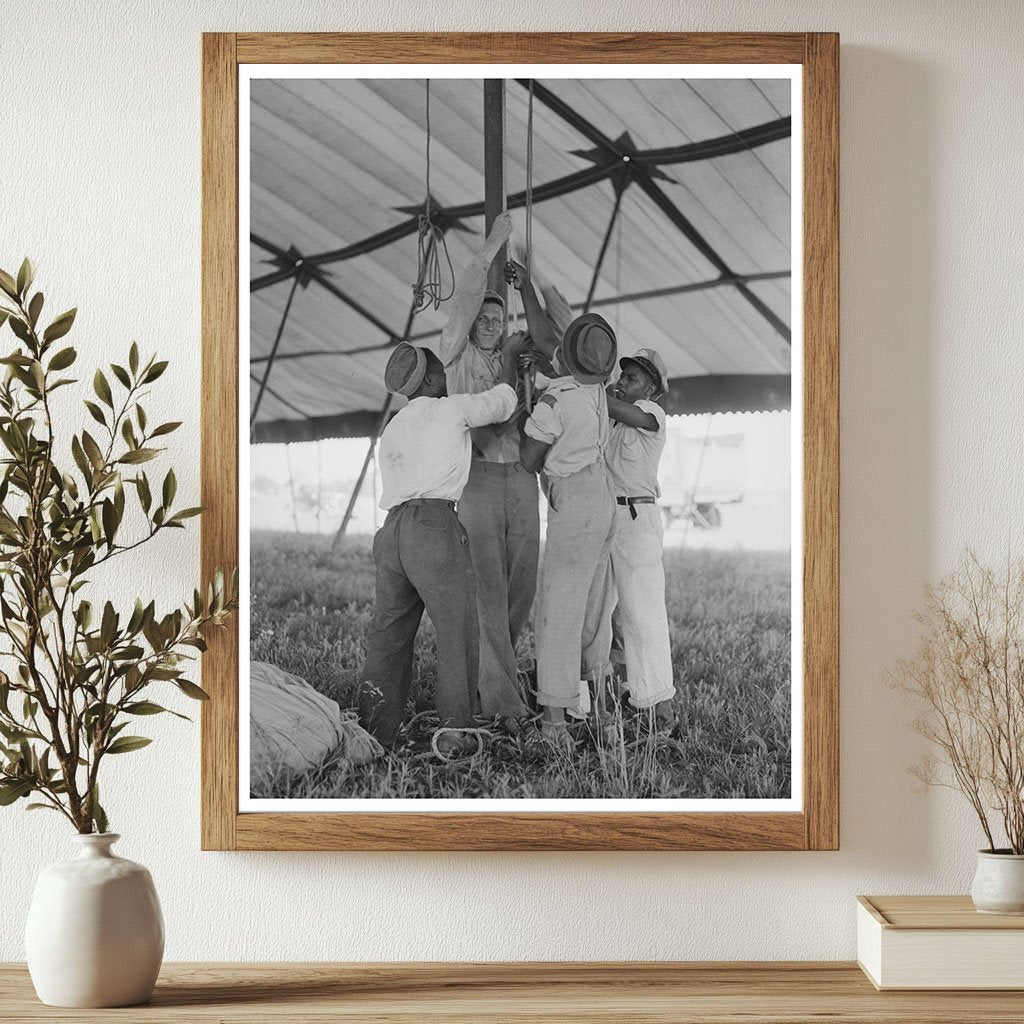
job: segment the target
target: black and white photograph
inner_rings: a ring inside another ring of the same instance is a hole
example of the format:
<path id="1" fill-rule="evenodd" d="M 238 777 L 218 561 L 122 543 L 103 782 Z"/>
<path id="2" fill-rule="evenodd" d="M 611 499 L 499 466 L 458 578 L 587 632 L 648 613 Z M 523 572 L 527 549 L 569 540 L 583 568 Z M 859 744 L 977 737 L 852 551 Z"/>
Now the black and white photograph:
<path id="1" fill-rule="evenodd" d="M 250 399 L 239 403 L 241 810 L 800 810 L 802 606 L 802 212 L 800 68 L 787 65 L 299 66 L 250 66 L 239 87 L 240 368 Z"/>

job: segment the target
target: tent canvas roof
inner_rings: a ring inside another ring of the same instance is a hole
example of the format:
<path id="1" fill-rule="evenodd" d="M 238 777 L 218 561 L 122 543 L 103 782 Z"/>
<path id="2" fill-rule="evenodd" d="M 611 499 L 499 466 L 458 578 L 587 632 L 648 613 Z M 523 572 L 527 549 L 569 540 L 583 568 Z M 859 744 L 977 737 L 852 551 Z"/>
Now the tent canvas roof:
<path id="1" fill-rule="evenodd" d="M 663 355 L 673 382 L 669 412 L 788 407 L 790 365 L 790 83 L 788 79 L 539 79 L 533 87 L 533 264 L 582 309 L 620 192 L 622 196 L 593 292 L 593 304 L 617 329 L 622 354 L 653 346 Z M 255 425 L 254 441 L 368 434 L 386 398 L 381 376 L 391 346 L 405 331 L 417 269 L 416 216 L 425 203 L 425 82 L 421 79 L 272 79 L 251 81 L 250 140 L 251 408 L 271 362 Z M 478 79 L 432 79 L 430 87 L 430 192 L 446 227 L 445 237 L 456 275 L 483 240 L 483 82 Z M 519 196 L 527 186 L 528 83 L 509 80 L 506 86 L 506 186 L 520 238 L 525 234 L 526 215 Z M 447 314 L 443 307 L 417 313 L 412 337 L 434 347 Z"/>

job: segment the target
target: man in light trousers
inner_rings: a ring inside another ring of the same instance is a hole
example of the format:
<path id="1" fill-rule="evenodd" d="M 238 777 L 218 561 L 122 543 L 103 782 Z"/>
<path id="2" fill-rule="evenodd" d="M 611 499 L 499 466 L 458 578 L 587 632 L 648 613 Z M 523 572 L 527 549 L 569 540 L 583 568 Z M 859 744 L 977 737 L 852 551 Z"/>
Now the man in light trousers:
<path id="1" fill-rule="evenodd" d="M 659 354 L 654 349 L 640 349 L 635 355 L 620 359 L 621 376 L 607 394 L 612 425 L 606 453 L 606 463 L 616 502 L 604 611 L 609 623 L 616 607 L 624 645 L 630 705 L 639 709 L 652 709 L 660 729 L 671 729 L 675 721 L 673 705 L 674 689 L 663 565 L 663 524 L 657 499 L 660 495 L 657 473 L 666 438 L 666 412 L 654 401 L 667 387 L 667 369 Z"/>
<path id="2" fill-rule="evenodd" d="M 558 361 L 569 374 L 552 381 L 523 428 L 520 450 L 524 467 L 544 470 L 549 507 L 544 558 L 535 617 L 537 640 L 538 703 L 543 707 L 541 734 L 553 747 L 570 748 L 572 743 L 566 727 L 565 710 L 579 707 L 581 679 L 601 680 L 607 672 L 611 639 L 609 619 L 601 613 L 615 505 L 603 460 L 609 434 L 608 408 L 604 385 L 615 365 L 616 343 L 612 328 L 597 314 L 584 314 L 567 326 Z"/>

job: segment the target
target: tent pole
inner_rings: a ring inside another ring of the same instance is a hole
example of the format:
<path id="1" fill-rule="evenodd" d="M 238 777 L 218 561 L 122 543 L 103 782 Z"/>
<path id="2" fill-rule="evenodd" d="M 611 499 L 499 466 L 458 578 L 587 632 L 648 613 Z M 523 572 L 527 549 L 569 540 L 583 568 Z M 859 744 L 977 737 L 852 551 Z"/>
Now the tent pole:
<path id="1" fill-rule="evenodd" d="M 594 295 L 607 249 L 616 223 L 625 186 L 616 190 L 616 196 L 614 206 L 595 266 L 583 310 L 585 314 L 589 311 Z"/>
<path id="2" fill-rule="evenodd" d="M 345 533 L 354 512 L 354 508 L 367 474 L 370 463 L 373 458 L 376 444 L 387 422 L 394 395 L 389 393 L 382 409 L 368 447 L 366 455 L 358 477 L 349 500 L 342 522 L 332 542 L 331 548 L 332 552 L 336 550 Z"/>
<path id="3" fill-rule="evenodd" d="M 354 508 L 366 476 L 370 463 L 373 458 L 377 442 L 387 423 L 394 396 L 388 393 L 371 438 L 363 464 L 347 506 L 342 522 L 332 542 L 331 548 L 332 552 L 336 549 L 344 535 L 354 512 Z M 410 306 L 402 338 L 400 343 L 407 342 L 410 337 L 418 305 L 418 295 L 421 288 L 436 245 L 436 235 L 432 232 L 428 242 L 426 254 L 418 273 L 416 286 L 414 288 L 414 297 Z"/>
<path id="4" fill-rule="evenodd" d="M 485 234 L 489 233 L 496 217 L 505 209 L 504 155 L 505 84 L 503 79 L 484 79 L 484 164 L 485 188 L 484 202 Z M 504 265 L 508 258 L 507 246 L 503 246 L 497 259 L 492 262 L 488 274 L 488 288 L 502 296 L 503 301 L 507 300 L 507 288 L 503 272 Z"/>
<path id="5" fill-rule="evenodd" d="M 301 276 L 300 261 L 296 263 L 293 281 L 274 342 L 260 383 L 255 402 L 250 415 L 250 441 L 255 426 L 257 414 L 265 391 L 278 349 L 296 290 Z"/>

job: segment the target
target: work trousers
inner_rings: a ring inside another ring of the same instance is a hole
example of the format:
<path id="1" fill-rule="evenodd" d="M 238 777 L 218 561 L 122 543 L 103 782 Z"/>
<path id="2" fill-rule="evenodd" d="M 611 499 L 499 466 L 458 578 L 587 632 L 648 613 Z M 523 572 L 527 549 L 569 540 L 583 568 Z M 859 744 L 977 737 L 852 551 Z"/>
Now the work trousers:
<path id="1" fill-rule="evenodd" d="M 610 552 L 610 572 L 607 578 L 603 614 L 607 620 L 610 633 L 613 612 L 621 629 L 631 706 L 647 709 L 675 695 L 673 680 L 663 561 L 663 527 L 660 509 L 651 503 L 632 506 L 616 505 Z"/>
<path id="2" fill-rule="evenodd" d="M 614 503 L 602 460 L 565 478 L 550 478 L 548 484 L 549 511 L 536 617 L 539 704 L 563 708 L 579 706 L 580 679 L 599 679 L 608 669 L 611 634 L 610 615 L 604 615 Z"/>
<path id="3" fill-rule="evenodd" d="M 518 686 L 515 645 L 529 616 L 536 589 L 539 554 L 539 493 L 536 475 L 526 471 L 519 464 L 488 462 L 473 458 L 470 475 L 459 502 L 459 516 L 468 534 L 470 552 L 477 579 L 477 604 L 480 627 L 479 708 L 484 717 L 520 717 L 527 712 Z"/>
<path id="4" fill-rule="evenodd" d="M 454 502 L 418 498 L 392 509 L 374 538 L 373 551 L 376 573 L 375 605 L 368 634 L 366 661 L 361 675 L 360 712 L 363 725 L 385 745 L 393 744 L 403 719 L 413 677 L 414 639 L 425 608 L 435 628 L 437 640 L 437 681 L 434 699 L 443 727 L 464 727 L 472 725 L 472 703 L 477 684 L 479 658 L 475 576 L 469 552 L 467 535 L 454 509 Z"/>

